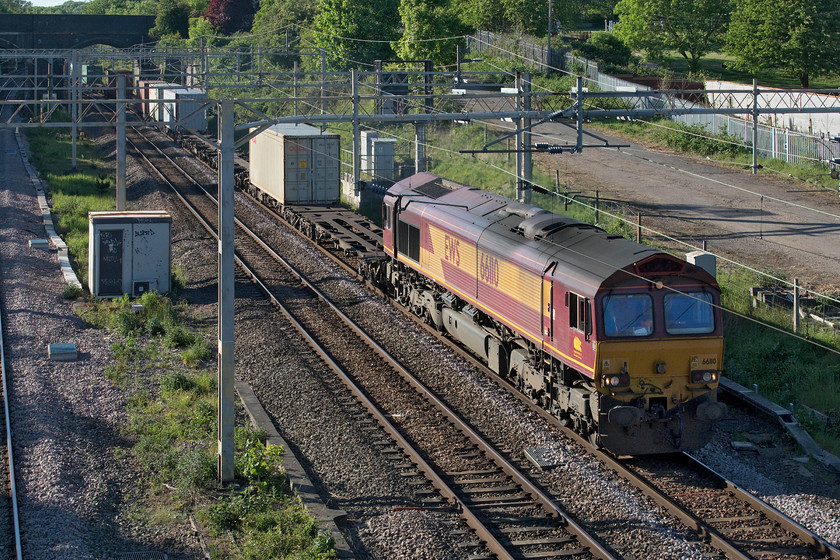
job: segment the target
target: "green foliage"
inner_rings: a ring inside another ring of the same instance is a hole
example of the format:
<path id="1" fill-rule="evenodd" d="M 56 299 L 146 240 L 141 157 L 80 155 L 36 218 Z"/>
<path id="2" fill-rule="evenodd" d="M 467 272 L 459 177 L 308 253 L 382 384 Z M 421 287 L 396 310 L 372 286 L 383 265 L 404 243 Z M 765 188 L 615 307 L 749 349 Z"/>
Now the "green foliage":
<path id="1" fill-rule="evenodd" d="M 631 48 L 646 51 L 651 59 L 660 60 L 665 51 L 672 50 L 677 52 L 687 61 L 690 72 L 695 73 L 699 70 L 699 60 L 721 40 L 726 29 L 731 0 L 623 0 L 615 6 L 615 13 L 620 16 L 620 24 L 617 31 L 618 37 Z"/>
<path id="2" fill-rule="evenodd" d="M 204 448 L 185 449 L 175 464 L 174 477 L 180 496 L 194 499 L 197 493 L 202 490 L 213 488 L 216 483 L 216 456 Z"/>
<path id="3" fill-rule="evenodd" d="M 14 14 L 19 13 L 25 13 L 30 5 L 29 1 L 23 0 L 0 0 L 0 13 L 10 13 Z"/>
<path id="4" fill-rule="evenodd" d="M 406 60 L 430 59 L 437 65 L 450 65 L 456 62 L 458 43 L 465 47 L 465 40 L 459 37 L 469 32 L 467 28 L 460 20 L 456 9 L 449 0 L 400 0 L 399 11 L 403 24 L 403 33 L 401 39 L 392 46 L 398 56 Z"/>
<path id="5" fill-rule="evenodd" d="M 157 38 L 161 38 L 167 36 L 173 36 L 179 38 L 187 38 L 189 35 L 189 17 L 191 10 L 189 4 L 182 0 L 160 0 L 158 4 L 155 21 L 155 25 L 150 32 L 151 36 Z"/>
<path id="6" fill-rule="evenodd" d="M 268 510 L 277 497 L 267 494 L 257 487 L 250 486 L 241 492 L 232 494 L 228 499 L 222 500 L 219 504 L 212 506 L 208 509 L 208 519 L 211 525 L 211 530 L 215 530 L 215 534 L 220 534 L 224 531 L 235 530 L 239 529 L 249 516 L 262 510 Z"/>
<path id="7" fill-rule="evenodd" d="M 709 157 L 721 157 L 730 161 L 751 154 L 751 149 L 744 146 L 741 139 L 727 134 L 722 130 L 715 134 L 699 124 L 693 125 L 685 125 L 665 119 L 653 119 L 649 121 L 616 121 L 600 122 L 599 126 L 638 138 L 642 138 L 653 143 L 666 146 L 672 149 Z"/>
<path id="8" fill-rule="evenodd" d="M 195 383 L 191 377 L 182 372 L 173 372 L 162 375 L 160 384 L 163 395 L 171 395 L 176 392 L 181 391 L 190 391 L 194 389 Z"/>
<path id="9" fill-rule="evenodd" d="M 595 61 L 601 64 L 620 66 L 627 66 L 631 63 L 632 53 L 630 48 L 619 39 L 617 35 L 611 33 L 602 32 L 594 34 L 584 43 L 577 48 L 584 57 Z"/>
<path id="10" fill-rule="evenodd" d="M 756 73 L 768 68 L 783 68 L 788 74 L 797 78 L 801 87 L 809 87 L 811 77 L 829 73 L 837 73 L 837 61 L 840 56 L 840 28 L 836 0 L 734 0 L 735 8 L 726 38 L 726 50 L 736 57 L 736 68 Z"/>
<path id="11" fill-rule="evenodd" d="M 363 63 L 370 63 L 375 59 L 385 60 L 395 58 L 389 42 L 399 38 L 400 19 L 397 0 L 372 0 L 368 2 L 356 2 L 352 0 L 318 0 L 318 13 L 314 19 L 319 33 L 314 37 L 317 46 L 326 50 L 328 63 L 332 68 L 345 69 L 359 66 Z"/>
<path id="12" fill-rule="evenodd" d="M 190 47 L 195 48 L 200 47 L 200 40 L 204 38 L 206 46 L 215 46 L 214 36 L 221 34 L 206 17 L 197 17 L 189 19 L 189 29 L 188 33 L 189 39 L 187 43 Z"/>
<path id="13" fill-rule="evenodd" d="M 288 484 L 280 468 L 281 448 L 264 445 L 264 435 L 249 429 L 237 428 L 236 433 L 237 451 L 238 457 L 236 463 L 237 475 L 243 477 L 248 484 L 244 490 L 231 493 L 207 509 L 204 517 L 212 535 L 218 536 L 232 532 L 243 557 L 248 559 L 279 558 L 320 559 L 334 558 L 333 542 L 330 536 L 320 532 L 314 519 L 297 498 L 288 494 Z"/>
<path id="14" fill-rule="evenodd" d="M 297 24 L 306 26 L 311 24 L 315 17 L 317 5 L 316 0 L 262 0 L 259 4 L 259 9 L 255 15 L 251 33 L 260 36 L 259 40 L 261 44 L 281 46 L 285 41 L 285 35 L 284 30 L 290 26 Z"/>
<path id="15" fill-rule="evenodd" d="M 46 181 L 54 212 L 58 216 L 57 230 L 68 246 L 74 269 L 78 277 L 83 280 L 87 278 L 88 258 L 88 211 L 114 210 L 115 201 L 113 172 L 106 166 L 99 156 L 94 145 L 81 133 L 77 143 L 77 167 L 73 170 L 71 157 L 72 149 L 71 137 L 68 129 L 54 128 L 33 128 L 26 131 L 30 147 L 30 160 L 42 178 Z M 65 121 L 69 118 L 65 113 L 58 111 L 52 120 Z"/>
<path id="16" fill-rule="evenodd" d="M 254 437 L 247 440 L 236 465 L 238 473 L 253 486 L 265 486 L 269 478 L 278 475 L 283 451 L 282 447 L 264 444 L 259 438 Z"/>
<path id="17" fill-rule="evenodd" d="M 505 33 L 528 34 L 540 36 L 547 34 L 548 0 L 529 1 L 525 0 L 468 0 L 458 4 L 458 10 L 465 24 L 473 28 Z M 565 10 L 566 3 L 554 2 L 554 18 L 568 23 L 571 10 Z"/>
<path id="18" fill-rule="evenodd" d="M 84 289 L 80 287 L 75 285 L 68 284 L 63 287 L 63 298 L 70 300 L 76 300 L 84 294 Z"/>

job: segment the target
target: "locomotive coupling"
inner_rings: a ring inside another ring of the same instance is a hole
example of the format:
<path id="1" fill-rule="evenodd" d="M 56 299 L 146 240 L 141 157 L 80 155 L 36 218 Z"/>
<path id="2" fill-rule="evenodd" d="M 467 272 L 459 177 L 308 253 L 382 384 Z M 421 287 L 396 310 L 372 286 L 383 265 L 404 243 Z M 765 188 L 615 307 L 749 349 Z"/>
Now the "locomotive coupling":
<path id="1" fill-rule="evenodd" d="M 726 407 L 723 403 L 717 402 L 706 402 L 699 405 L 696 413 L 698 418 L 702 420 L 713 421 L 721 420 L 726 412 Z"/>
<path id="2" fill-rule="evenodd" d="M 638 424 L 642 421 L 644 412 L 642 409 L 632 406 L 618 406 L 609 410 L 608 415 L 608 422 L 615 425 L 623 427 L 627 427 Z"/>

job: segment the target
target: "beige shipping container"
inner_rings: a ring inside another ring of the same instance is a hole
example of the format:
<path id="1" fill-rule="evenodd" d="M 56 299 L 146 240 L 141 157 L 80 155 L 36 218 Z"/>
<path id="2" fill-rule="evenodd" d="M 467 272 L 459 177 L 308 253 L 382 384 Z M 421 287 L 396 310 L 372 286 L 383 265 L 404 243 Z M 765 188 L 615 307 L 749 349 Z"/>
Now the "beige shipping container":
<path id="1" fill-rule="evenodd" d="M 251 139 L 249 144 L 250 182 L 283 205 L 325 205 L 338 203 L 340 199 L 340 139 L 337 134 L 323 133 L 317 128 L 306 125 L 279 124 L 273 126 Z"/>

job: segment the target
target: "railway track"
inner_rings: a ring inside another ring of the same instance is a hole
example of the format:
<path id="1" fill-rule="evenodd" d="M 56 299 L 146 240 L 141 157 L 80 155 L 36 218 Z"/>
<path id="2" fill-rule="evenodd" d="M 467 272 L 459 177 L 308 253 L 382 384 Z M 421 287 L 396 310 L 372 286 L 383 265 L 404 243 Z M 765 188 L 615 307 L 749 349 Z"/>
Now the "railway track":
<path id="1" fill-rule="evenodd" d="M 0 446 L 0 454 L 3 458 L 0 468 L 0 477 L 3 489 L 0 512 L 0 557 L 22 559 L 22 552 L 18 511 L 17 494 L 14 472 L 14 463 L 12 447 L 12 433 L 10 421 L 9 396 L 5 354 L 5 347 L 3 337 L 3 327 L 2 312 L 0 312 L 0 376 L 2 380 L 2 388 L 4 413 L 0 418 L 0 432 L 4 437 Z"/>
<path id="2" fill-rule="evenodd" d="M 478 539 L 464 543 L 473 558 L 553 558 L 557 557 L 608 558 L 614 557 L 567 514 L 514 464 L 477 433 L 439 398 L 393 358 L 311 283 L 242 223 L 237 222 L 237 260 L 324 362 L 333 370 L 356 401 L 363 406 L 367 420 L 389 435 L 379 443 L 398 457 L 398 465 L 409 484 L 416 487 L 417 509 L 452 510 L 462 517 Z M 212 196 L 184 171 L 157 150 L 153 165 L 209 231 L 215 231 L 216 209 Z M 152 143 L 135 131 L 130 135 L 137 151 L 148 151 Z"/>
<path id="3" fill-rule="evenodd" d="M 698 541 L 709 543 L 726 558 L 749 558 L 772 557 L 797 558 L 840 558 L 840 552 L 822 539 L 714 472 L 685 455 L 673 460 L 660 459 L 662 467 L 654 468 L 649 460 L 621 462 L 610 456 L 594 451 L 572 432 L 563 428 L 557 420 L 536 407 L 531 408 L 595 455 L 602 462 L 667 510 L 685 526 L 696 534 Z M 356 257 L 376 245 L 375 229 L 356 224 L 341 226 L 342 220 L 333 219 L 321 209 L 309 211 L 313 213 L 305 221 L 309 226 L 302 235 L 317 242 L 321 249 L 346 270 L 355 273 Z M 448 471 L 451 479 L 457 473 L 471 472 L 463 477 L 477 484 L 486 485 L 497 476 L 489 469 L 473 468 L 469 471 Z M 365 230 L 369 244 L 362 248 L 341 243 L 338 237 Z M 496 377 L 468 354 L 459 350 L 461 354 L 491 377 Z M 530 402 L 504 383 L 500 383 L 514 396 L 530 406 Z M 502 481 L 493 480 L 496 488 L 506 486 Z M 434 330 L 426 328 L 429 333 L 440 338 Z M 338 232 L 333 226 L 339 222 Z"/>
<path id="4" fill-rule="evenodd" d="M 446 342 L 487 375 L 494 378 L 514 396 L 596 456 L 599 460 L 680 521 L 684 526 L 697 534 L 698 539 L 708 543 L 728 559 L 744 559 L 770 557 L 840 560 L 840 550 L 766 503 L 688 455 L 680 454 L 673 457 L 642 458 L 631 461 L 621 461 L 603 452 L 594 449 L 555 418 L 533 404 L 469 353 L 453 344 L 445 337 L 406 311 L 408 315 L 431 335 Z M 330 244 L 321 237 L 320 248 L 336 262 L 355 275 L 356 258 L 359 253 L 342 250 L 340 242 Z M 324 214 L 311 221 L 328 220 Z M 313 236 L 304 232 L 305 237 Z"/>
<path id="5" fill-rule="evenodd" d="M 0 516 L 0 557 L 22 559 L 22 551 L 13 450 L 12 443 L 12 428 L 10 420 L 9 389 L 7 374 L 4 335 L 4 325 L 2 309 L 0 304 L 0 387 L 3 399 L 3 414 L 0 418 L 0 432 L 4 436 L 0 445 L 0 454 L 2 458 L 0 465 L 0 478 L 2 482 L 2 504 Z M 14 84 L 16 78 L 13 76 L 6 79 L 3 89 L 8 91 L 7 98 L 11 98 L 15 90 L 13 85 L 9 88 L 9 83 Z M 3 140 L 0 145 L 5 150 L 6 146 L 2 145 L 10 135 L 3 133 Z M 2 294 L 0 294 L 0 302 L 2 302 Z"/>

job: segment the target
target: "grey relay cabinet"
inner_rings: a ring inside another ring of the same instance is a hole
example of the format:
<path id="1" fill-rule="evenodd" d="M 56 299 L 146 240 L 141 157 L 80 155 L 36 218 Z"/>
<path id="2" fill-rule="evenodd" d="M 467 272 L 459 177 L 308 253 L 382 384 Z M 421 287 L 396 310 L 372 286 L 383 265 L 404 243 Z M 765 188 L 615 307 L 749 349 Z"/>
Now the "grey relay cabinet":
<path id="1" fill-rule="evenodd" d="M 102 298 L 117 297 L 127 294 L 136 297 L 151 290 L 165 293 L 170 290 L 171 258 L 171 217 L 168 213 L 153 211 L 132 211 L 128 212 L 89 212 L 89 287 L 94 296 Z"/>

